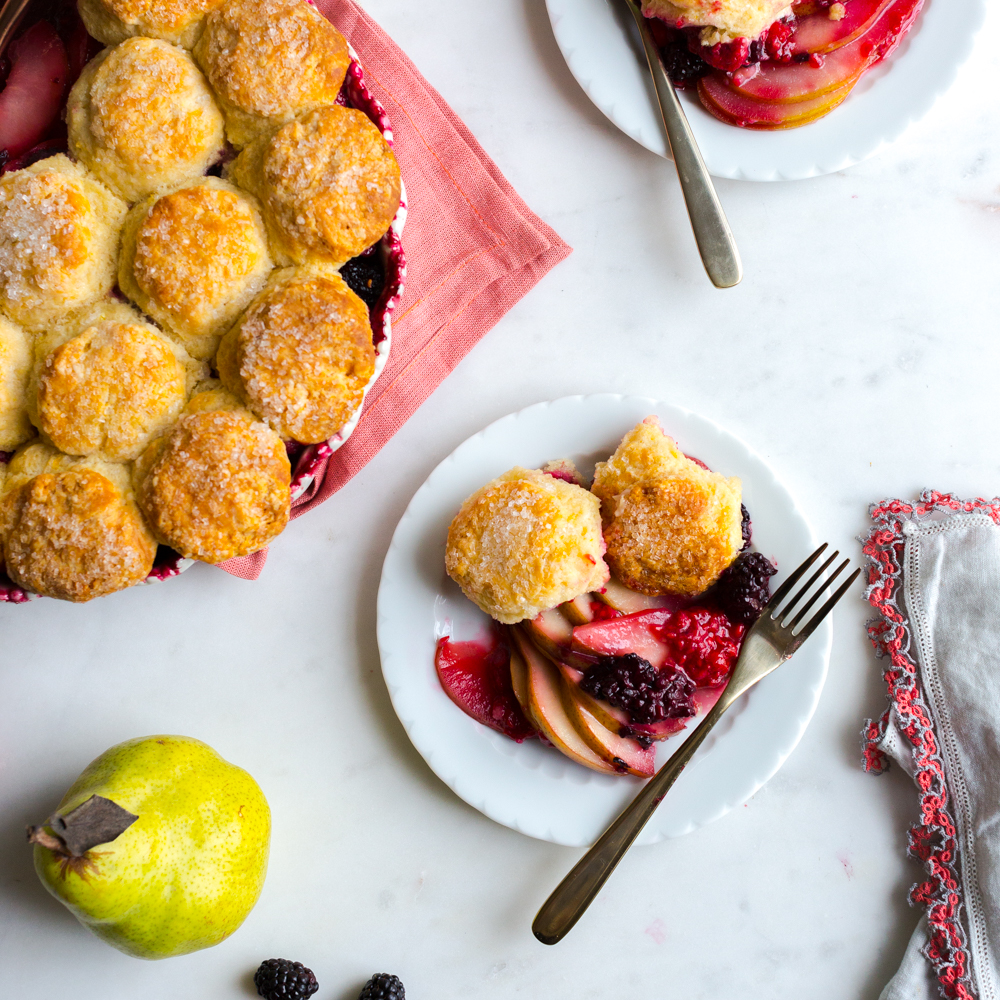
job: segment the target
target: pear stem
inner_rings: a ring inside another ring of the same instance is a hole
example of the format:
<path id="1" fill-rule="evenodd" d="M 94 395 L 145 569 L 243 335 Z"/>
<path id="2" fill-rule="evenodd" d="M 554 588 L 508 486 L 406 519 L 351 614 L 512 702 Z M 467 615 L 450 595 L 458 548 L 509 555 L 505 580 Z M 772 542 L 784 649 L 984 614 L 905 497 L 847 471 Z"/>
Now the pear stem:
<path id="1" fill-rule="evenodd" d="M 114 841 L 137 820 L 138 816 L 130 813 L 111 800 L 102 796 L 94 795 L 65 815 L 55 814 L 40 825 L 27 827 L 28 841 L 46 848 L 63 858 L 83 858 L 93 847 Z"/>
<path id="2" fill-rule="evenodd" d="M 42 846 L 61 856 L 69 856 L 65 846 L 62 841 L 47 832 L 43 826 L 27 826 L 27 838 L 29 843 Z"/>

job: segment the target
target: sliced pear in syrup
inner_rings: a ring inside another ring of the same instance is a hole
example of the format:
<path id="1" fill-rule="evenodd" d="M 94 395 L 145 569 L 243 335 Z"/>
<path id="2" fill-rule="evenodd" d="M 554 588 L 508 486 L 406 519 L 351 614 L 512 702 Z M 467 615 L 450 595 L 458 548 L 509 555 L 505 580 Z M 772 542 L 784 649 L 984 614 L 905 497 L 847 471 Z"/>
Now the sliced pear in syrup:
<path id="1" fill-rule="evenodd" d="M 624 771 L 640 777 L 649 778 L 655 771 L 655 750 L 651 747 L 644 749 L 635 740 L 618 735 L 617 728 L 613 731 L 601 724 L 576 695 L 576 691 L 562 678 L 563 707 L 577 731 L 589 747 L 619 772 Z"/>
<path id="2" fill-rule="evenodd" d="M 566 756 L 588 768 L 605 773 L 620 773 L 593 750 L 581 737 L 568 716 L 563 702 L 559 674 L 555 667 L 528 642 L 520 631 L 514 632 L 518 650 L 527 667 L 527 687 L 532 719 L 550 742 Z"/>

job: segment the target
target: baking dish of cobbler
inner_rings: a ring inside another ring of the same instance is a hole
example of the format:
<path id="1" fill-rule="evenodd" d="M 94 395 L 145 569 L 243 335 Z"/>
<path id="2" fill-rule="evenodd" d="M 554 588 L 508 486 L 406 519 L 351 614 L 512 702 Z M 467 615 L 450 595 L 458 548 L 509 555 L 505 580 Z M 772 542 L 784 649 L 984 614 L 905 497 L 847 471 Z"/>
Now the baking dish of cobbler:
<path id="1" fill-rule="evenodd" d="M 725 685 L 742 636 L 769 584 L 811 550 L 812 532 L 793 499 L 759 456 L 709 420 L 662 401 L 603 394 L 539 404 L 500 420 L 468 440 L 438 466 L 411 501 L 386 556 L 378 602 L 378 636 L 384 675 L 397 715 L 428 764 L 458 795 L 496 821 L 539 838 L 570 845 L 590 844 L 635 792 L 635 786 L 671 753 Z M 798 671 L 753 692 L 710 738 L 643 835 L 646 842 L 688 832 L 745 800 L 777 770 L 799 739 L 814 710 L 825 676 L 830 637 L 828 629 Z M 759 569 L 757 591 L 737 584 L 748 562 Z M 649 538 L 649 527 L 669 522 L 677 529 Z"/>
<path id="2" fill-rule="evenodd" d="M 6 54 L 0 118 L 0 600 L 20 602 L 40 594 L 78 602 L 176 574 L 196 560 L 216 564 L 261 550 L 284 530 L 291 508 L 357 426 L 367 392 L 386 364 L 391 344 L 391 318 L 406 276 L 401 236 L 408 206 L 384 110 L 368 89 L 356 55 L 338 30 L 305 0 L 185 0 L 169 5 L 119 0 L 82 0 L 74 4 L 33 4 Z"/>

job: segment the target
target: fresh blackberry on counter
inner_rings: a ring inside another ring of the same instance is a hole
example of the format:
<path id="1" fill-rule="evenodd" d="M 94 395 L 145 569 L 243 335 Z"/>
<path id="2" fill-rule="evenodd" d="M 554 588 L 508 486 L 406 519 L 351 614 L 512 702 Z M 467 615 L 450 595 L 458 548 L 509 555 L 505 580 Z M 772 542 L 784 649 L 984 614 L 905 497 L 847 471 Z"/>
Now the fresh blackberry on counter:
<path id="1" fill-rule="evenodd" d="M 318 990 L 318 983 L 312 971 L 298 962 L 293 962 L 286 959 L 270 959 L 262 962 L 254 976 L 254 983 L 260 996 L 268 1000 L 305 1000 Z"/>
<path id="2" fill-rule="evenodd" d="M 580 684 L 581 688 L 589 694 L 629 713 L 632 725 L 653 724 L 667 719 L 688 718 L 696 714 L 692 699 L 695 684 L 683 669 L 673 669 L 667 666 L 658 669 L 633 652 L 621 656 L 603 657 L 594 665 L 586 670 Z"/>
<path id="3" fill-rule="evenodd" d="M 712 595 L 717 606 L 732 622 L 749 627 L 756 621 L 770 597 L 769 578 L 777 572 L 773 564 L 760 552 L 742 552 L 731 566 L 724 571 L 716 584 Z"/>
<path id="4" fill-rule="evenodd" d="M 398 977 L 385 973 L 380 973 L 373 976 L 365 985 L 358 1000 L 405 1000 L 405 990 L 402 983 Z"/>
<path id="5" fill-rule="evenodd" d="M 348 261 L 341 267 L 340 274 L 348 286 L 371 308 L 376 304 L 384 286 L 384 273 L 378 253 L 369 251 Z"/>

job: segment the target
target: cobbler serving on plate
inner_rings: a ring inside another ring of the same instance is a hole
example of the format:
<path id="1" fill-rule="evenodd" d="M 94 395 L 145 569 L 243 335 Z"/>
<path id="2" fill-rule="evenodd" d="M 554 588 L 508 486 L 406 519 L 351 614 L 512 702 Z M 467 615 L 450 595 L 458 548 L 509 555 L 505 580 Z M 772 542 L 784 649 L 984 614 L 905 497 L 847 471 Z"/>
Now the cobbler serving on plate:
<path id="1" fill-rule="evenodd" d="M 696 86 L 702 105 L 720 121 L 744 128 L 766 130 L 794 128 L 820 119 L 842 103 L 865 73 L 888 56 L 897 47 L 918 16 L 924 0 L 800 0 L 791 4 L 778 0 L 643 0 L 643 11 L 671 79 L 680 87 Z"/>
<path id="2" fill-rule="evenodd" d="M 477 720 L 516 741 L 537 737 L 577 762 L 598 772 L 651 777 L 655 766 L 654 743 L 679 732 L 717 701 L 736 662 L 743 636 L 768 600 L 773 564 L 751 547 L 751 521 L 742 501 L 740 480 L 722 475 L 683 453 L 654 417 L 648 417 L 627 433 L 608 461 L 598 463 L 589 485 L 569 460 L 554 461 L 538 470 L 516 467 L 479 489 L 463 503 L 448 531 L 444 566 L 466 596 L 495 620 L 489 642 L 455 642 L 446 636 L 437 643 L 436 667 L 442 686 L 458 707 Z"/>

